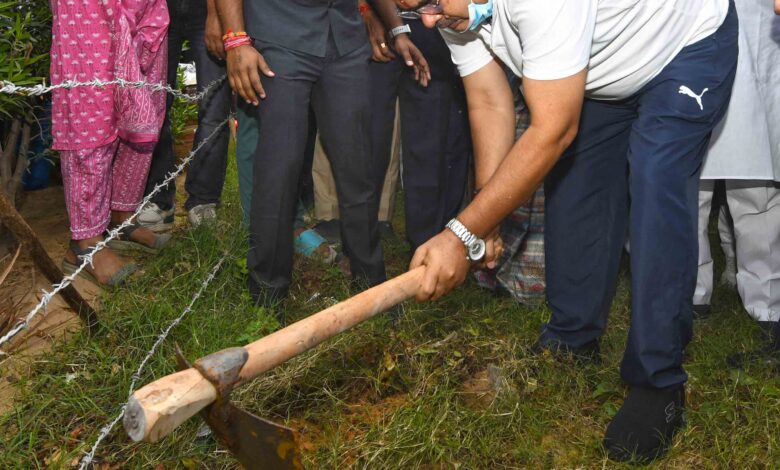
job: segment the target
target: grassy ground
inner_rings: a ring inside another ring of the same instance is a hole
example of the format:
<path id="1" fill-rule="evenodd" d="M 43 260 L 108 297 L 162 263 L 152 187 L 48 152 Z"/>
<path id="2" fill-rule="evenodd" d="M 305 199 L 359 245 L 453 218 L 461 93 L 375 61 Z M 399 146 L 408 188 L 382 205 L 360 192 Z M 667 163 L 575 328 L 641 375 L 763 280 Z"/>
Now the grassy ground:
<path id="1" fill-rule="evenodd" d="M 422 305 L 409 302 L 397 328 L 380 316 L 271 372 L 239 390 L 234 397 L 245 408 L 300 430 L 307 468 L 405 468 L 446 469 L 618 467 L 606 460 L 600 445 L 603 430 L 620 405 L 625 391 L 617 371 L 626 336 L 629 307 L 628 274 L 623 272 L 603 345 L 605 365 L 581 367 L 531 355 L 529 349 L 549 311 L 524 308 L 505 298 L 496 298 L 468 284 L 438 303 Z M 227 250 L 232 258 L 148 366 L 141 384 L 174 371 L 173 344 L 178 343 L 190 359 L 248 341 L 272 331 L 277 325 L 267 312 L 253 307 L 244 289 L 244 245 L 234 173 L 231 169 L 217 228 L 178 232 L 173 247 L 158 258 L 145 260 L 146 273 L 126 288 L 104 294 L 101 317 L 105 331 L 93 337 L 82 334 L 36 361 L 30 374 L 19 381 L 23 391 L 14 411 L 0 418 L 0 468 L 69 468 L 92 444 L 101 428 L 119 412 L 135 369 L 161 330 L 185 307 L 215 261 Z M 689 373 L 687 428 L 676 438 L 671 454 L 654 468 L 780 468 L 780 379 L 759 367 L 738 374 L 723 367 L 728 353 L 758 346 L 763 336 L 742 311 L 737 294 L 720 287 L 713 300 L 713 318 L 698 324 L 686 366 Z M 98 468 L 234 468 L 235 462 L 209 437 L 196 437 L 200 422 L 197 417 L 157 444 L 132 444 L 118 426 L 97 452 Z M 292 296 L 285 307 L 291 319 L 304 317 L 348 296 L 346 279 L 334 268 L 299 259 Z M 401 273 L 408 259 L 405 244 L 396 240 L 385 245 L 391 275 Z M 396 219 L 396 231 L 403 230 L 401 219 Z"/>

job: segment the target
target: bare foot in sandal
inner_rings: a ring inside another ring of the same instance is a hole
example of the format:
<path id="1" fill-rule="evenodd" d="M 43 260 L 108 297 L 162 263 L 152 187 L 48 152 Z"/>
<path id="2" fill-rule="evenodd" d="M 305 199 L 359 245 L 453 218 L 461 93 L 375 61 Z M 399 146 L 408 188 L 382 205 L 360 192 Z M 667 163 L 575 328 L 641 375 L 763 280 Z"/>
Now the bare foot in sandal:
<path id="1" fill-rule="evenodd" d="M 121 251 L 125 251 L 140 248 L 144 249 L 144 251 L 155 252 L 164 246 L 172 237 L 168 234 L 159 234 L 141 225 L 134 222 L 133 224 L 122 231 L 118 241 L 110 242 L 111 247 Z M 131 212 L 112 211 L 111 216 L 111 226 L 114 227 L 121 224 L 132 216 Z M 122 243 L 123 240 L 130 243 Z M 133 244 L 141 245 L 134 247 Z"/>
<path id="2" fill-rule="evenodd" d="M 117 285 L 124 281 L 134 270 L 134 266 L 120 257 L 109 248 L 105 247 L 93 255 L 92 261 L 92 265 L 87 265 L 85 269 L 100 285 Z M 66 271 L 72 272 L 84 262 L 78 255 L 90 252 L 97 243 L 103 240 L 103 237 L 99 236 L 83 240 L 72 242 L 65 254 L 65 267 L 70 267 Z"/>

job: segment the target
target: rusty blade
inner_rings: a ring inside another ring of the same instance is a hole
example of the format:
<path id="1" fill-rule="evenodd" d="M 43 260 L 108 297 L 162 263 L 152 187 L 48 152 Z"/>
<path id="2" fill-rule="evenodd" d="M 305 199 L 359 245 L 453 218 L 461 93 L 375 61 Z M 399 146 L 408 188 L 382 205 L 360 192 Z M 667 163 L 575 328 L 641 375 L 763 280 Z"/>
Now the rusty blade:
<path id="1" fill-rule="evenodd" d="M 222 410 L 212 410 L 212 404 L 204 412 L 204 418 L 220 441 L 230 450 L 241 464 L 248 470 L 303 470 L 297 433 L 290 428 L 271 422 L 239 408 L 230 403 L 225 403 Z"/>
<path id="2" fill-rule="evenodd" d="M 259 417 L 237 407 L 230 402 L 230 393 L 241 368 L 246 361 L 246 352 L 241 348 L 231 348 L 199 359 L 193 366 L 218 388 L 218 397 L 216 401 L 204 409 L 201 414 L 219 441 L 226 446 L 246 470 L 303 470 L 298 434 L 292 429 Z M 174 349 L 179 368 L 183 370 L 192 366 L 183 355 L 177 344 Z"/>

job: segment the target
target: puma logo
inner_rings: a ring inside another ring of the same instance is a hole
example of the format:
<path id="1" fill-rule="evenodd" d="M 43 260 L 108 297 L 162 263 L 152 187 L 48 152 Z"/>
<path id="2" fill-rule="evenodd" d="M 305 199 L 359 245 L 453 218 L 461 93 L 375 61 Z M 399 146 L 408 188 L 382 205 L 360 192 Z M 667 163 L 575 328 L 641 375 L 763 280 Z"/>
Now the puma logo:
<path id="1" fill-rule="evenodd" d="M 675 418 L 676 414 L 676 410 L 675 403 L 671 402 L 665 407 L 664 411 L 666 416 L 666 423 L 671 423 L 674 418 Z"/>
<path id="2" fill-rule="evenodd" d="M 696 100 L 696 101 L 703 112 L 703 106 L 702 97 L 708 90 L 708 88 L 704 88 L 704 90 L 698 95 L 692 91 L 689 87 L 684 85 L 679 87 L 678 93 L 683 94 L 692 98 Z"/>

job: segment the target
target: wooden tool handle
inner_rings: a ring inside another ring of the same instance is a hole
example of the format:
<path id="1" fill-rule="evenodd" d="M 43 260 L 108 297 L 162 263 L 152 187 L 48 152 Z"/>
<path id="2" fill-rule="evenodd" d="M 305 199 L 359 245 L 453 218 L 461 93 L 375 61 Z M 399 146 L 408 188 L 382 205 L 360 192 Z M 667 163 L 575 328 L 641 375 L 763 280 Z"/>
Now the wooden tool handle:
<path id="1" fill-rule="evenodd" d="M 419 267 L 308 317 L 245 346 L 249 358 L 240 372 L 240 383 L 246 382 L 282 363 L 316 346 L 322 342 L 414 296 L 420 285 L 424 271 L 424 267 Z M 163 437 L 216 399 L 217 391 L 197 370 L 190 368 L 159 379 L 136 391 L 128 403 L 123 422 L 126 431 L 132 440 L 153 442 Z"/>

